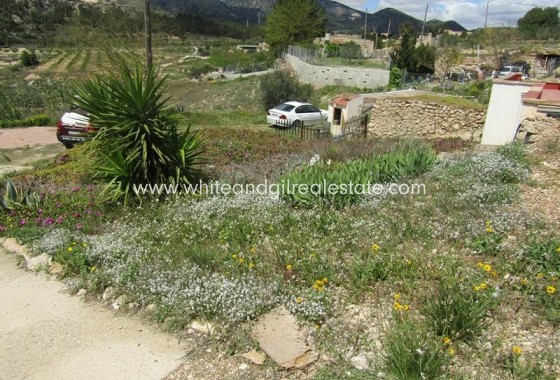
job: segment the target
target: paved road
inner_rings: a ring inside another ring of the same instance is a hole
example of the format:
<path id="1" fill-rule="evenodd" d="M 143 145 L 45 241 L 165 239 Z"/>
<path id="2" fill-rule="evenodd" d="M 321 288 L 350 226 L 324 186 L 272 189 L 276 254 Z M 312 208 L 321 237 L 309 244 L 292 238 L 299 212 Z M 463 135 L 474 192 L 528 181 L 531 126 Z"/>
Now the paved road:
<path id="1" fill-rule="evenodd" d="M 6 254 L 0 247 L 0 380 L 34 379 L 49 380 L 160 379 L 180 364 L 185 351 L 176 339 L 142 322 L 138 318 L 118 315 L 95 302 L 87 303 L 77 297 L 66 295 L 62 283 L 17 268 L 15 256 Z"/>

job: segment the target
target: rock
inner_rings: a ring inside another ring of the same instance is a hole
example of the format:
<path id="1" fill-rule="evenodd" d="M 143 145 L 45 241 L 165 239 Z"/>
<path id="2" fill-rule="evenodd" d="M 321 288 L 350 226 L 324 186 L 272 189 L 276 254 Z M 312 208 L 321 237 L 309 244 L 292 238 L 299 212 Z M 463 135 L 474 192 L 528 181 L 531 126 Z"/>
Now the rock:
<path id="1" fill-rule="evenodd" d="M 131 301 L 131 297 L 125 294 L 123 294 L 118 297 L 112 305 L 112 308 L 117 310 L 124 306 L 127 303 Z"/>
<path id="2" fill-rule="evenodd" d="M 87 290 L 82 288 L 83 289 L 80 289 L 76 295 L 79 297 L 83 297 L 87 294 Z"/>
<path id="3" fill-rule="evenodd" d="M 112 299 L 115 295 L 115 291 L 113 287 L 109 287 L 107 288 L 106 288 L 102 295 L 102 300 L 107 301 Z"/>
<path id="4" fill-rule="evenodd" d="M 368 359 L 362 354 L 355 356 L 350 359 L 350 363 L 351 363 L 353 367 L 359 370 L 365 370 L 369 369 L 369 366 Z"/>
<path id="5" fill-rule="evenodd" d="M 240 369 L 238 370 L 246 370 L 248 367 L 249 366 L 245 363 L 241 363 L 243 364 L 240 364 L 238 368 Z"/>
<path id="6" fill-rule="evenodd" d="M 156 305 L 154 304 L 150 304 L 146 306 L 146 311 L 152 313 L 153 311 L 154 313 L 156 309 Z"/>
<path id="7" fill-rule="evenodd" d="M 64 267 L 59 263 L 56 262 L 52 263 L 49 269 L 49 273 L 54 276 L 58 276 L 61 275 L 64 269 Z"/>
<path id="8" fill-rule="evenodd" d="M 264 364 L 266 357 L 264 354 L 257 351 L 253 349 L 253 350 L 250 351 L 241 355 L 241 357 L 245 358 L 252 362 L 253 364 L 260 365 Z"/>
<path id="9" fill-rule="evenodd" d="M 38 256 L 32 256 L 24 255 L 24 256 L 26 263 L 26 268 L 29 270 L 34 271 L 38 270 L 42 268 L 49 268 L 52 262 L 52 258 L 49 254 L 44 253 Z"/>
<path id="10" fill-rule="evenodd" d="M 286 369 L 295 368 L 302 368 L 307 366 L 317 360 L 317 355 L 306 343 L 304 338 L 300 332 L 296 319 L 283 305 L 271 311 L 262 317 L 255 325 L 253 329 L 253 335 L 265 353 L 274 360 L 277 364 Z"/>
<path id="11" fill-rule="evenodd" d="M 10 253 L 18 255 L 27 255 L 28 251 L 27 247 L 24 245 L 20 245 L 15 238 L 6 238 L 3 244 L 4 249 Z"/>
<path id="12" fill-rule="evenodd" d="M 196 320 L 191 323 L 190 328 L 198 332 L 203 334 L 210 335 L 214 333 L 215 331 L 213 326 L 209 323 L 202 323 Z"/>

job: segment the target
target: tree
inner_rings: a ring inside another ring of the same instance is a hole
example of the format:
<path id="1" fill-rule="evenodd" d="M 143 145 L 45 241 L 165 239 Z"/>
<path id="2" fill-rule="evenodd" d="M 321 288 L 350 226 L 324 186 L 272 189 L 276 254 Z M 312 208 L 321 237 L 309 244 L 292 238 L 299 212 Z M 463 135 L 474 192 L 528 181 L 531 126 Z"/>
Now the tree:
<path id="1" fill-rule="evenodd" d="M 446 46 L 446 47 L 442 49 L 439 53 L 439 59 L 441 66 L 443 69 L 444 73 L 450 72 L 451 68 L 462 63 L 464 59 L 464 57 L 461 53 L 457 48 L 453 47 Z"/>
<path id="2" fill-rule="evenodd" d="M 286 71 L 276 71 L 274 72 L 263 76 L 260 85 L 260 89 L 263 108 L 267 110 L 286 101 L 294 100 L 299 101 L 307 101 L 312 94 L 313 90 L 312 86 L 308 84 L 302 84 L 292 75 Z"/>
<path id="3" fill-rule="evenodd" d="M 436 50 L 433 48 L 423 44 L 416 48 L 416 41 L 418 34 L 411 23 L 403 23 L 399 28 L 401 37 L 400 44 L 397 48 L 394 48 L 391 57 L 393 64 L 402 70 L 406 70 L 410 72 L 425 73 L 433 73 L 435 68 Z"/>
<path id="4" fill-rule="evenodd" d="M 315 38 L 324 34 L 326 21 L 325 11 L 319 6 L 315 0 L 278 0 L 275 4 L 273 9 L 267 19 L 264 29 L 266 39 L 275 54 L 277 54 L 285 49 L 291 44 L 310 42 Z"/>
<path id="5" fill-rule="evenodd" d="M 530 10 L 517 22 L 519 31 L 523 33 L 530 38 L 541 37 L 547 38 L 550 37 L 558 36 L 558 32 L 560 31 L 559 10 L 557 7 L 551 7 L 543 8 L 537 7 Z"/>
<path id="6" fill-rule="evenodd" d="M 349 59 L 358 58 L 362 57 L 362 50 L 360 46 L 353 41 L 350 41 L 340 46 L 340 53 L 342 57 L 349 58 Z"/>
<path id="7" fill-rule="evenodd" d="M 418 62 L 416 54 L 416 39 L 418 34 L 411 23 L 406 22 L 400 25 L 399 30 L 401 38 L 400 45 L 396 48 L 394 48 L 390 55 L 393 64 L 402 70 L 406 70 L 414 72 L 417 66 Z"/>

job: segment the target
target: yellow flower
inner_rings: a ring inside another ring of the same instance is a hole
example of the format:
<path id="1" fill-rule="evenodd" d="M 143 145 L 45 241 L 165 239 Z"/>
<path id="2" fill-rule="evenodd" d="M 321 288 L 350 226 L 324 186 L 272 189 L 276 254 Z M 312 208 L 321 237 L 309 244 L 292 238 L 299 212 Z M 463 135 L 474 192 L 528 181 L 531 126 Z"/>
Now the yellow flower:
<path id="1" fill-rule="evenodd" d="M 481 282 L 480 287 L 481 290 L 485 290 L 487 288 L 487 284 L 486 283 L 482 283 Z"/>
<path id="2" fill-rule="evenodd" d="M 542 279 L 544 278 L 544 274 L 542 273 L 537 273 L 536 278 L 538 279 Z"/>
<path id="3" fill-rule="evenodd" d="M 251 247 L 250 250 L 250 252 L 254 254 L 256 251 L 255 247 Z"/>
<path id="4" fill-rule="evenodd" d="M 72 247 L 68 247 L 67 250 L 68 252 L 72 252 L 73 250 L 73 248 Z"/>
<path id="5" fill-rule="evenodd" d="M 287 270 L 289 271 L 293 269 L 292 265 L 291 264 L 287 264 L 286 267 Z"/>
<path id="6" fill-rule="evenodd" d="M 560 245 L 558 248 L 557 246 L 556 253 L 559 253 L 560 255 Z"/>
<path id="7" fill-rule="evenodd" d="M 87 243 L 83 243 L 82 246 L 82 247 L 86 248 L 84 247 L 87 247 Z"/>
<path id="8" fill-rule="evenodd" d="M 313 286 L 314 289 L 319 292 L 323 291 L 323 287 L 320 285 L 316 283 Z"/>
<path id="9" fill-rule="evenodd" d="M 328 278 L 324 277 L 322 280 L 322 281 L 324 284 L 328 283 Z"/>
<path id="10" fill-rule="evenodd" d="M 78 245 L 76 244 L 78 243 L 74 241 L 72 244 L 74 246 Z"/>
<path id="11" fill-rule="evenodd" d="M 486 272 L 491 272 L 492 270 L 492 269 L 491 265 L 488 264 L 484 264 L 482 267 L 482 269 Z"/>
<path id="12" fill-rule="evenodd" d="M 378 251 L 380 248 L 381 247 L 377 244 L 373 244 L 372 247 L 372 248 L 374 251 Z"/>
<path id="13" fill-rule="evenodd" d="M 550 279 L 551 281 L 556 282 L 558 279 L 558 277 L 556 276 L 551 276 Z"/>
<path id="14" fill-rule="evenodd" d="M 498 273 L 494 270 L 491 271 L 491 276 L 495 278 L 496 278 L 498 274 L 496 274 Z"/>
<path id="15" fill-rule="evenodd" d="M 95 272 L 96 270 L 96 266 L 92 266 L 90 269 L 91 272 Z"/>
<path id="16" fill-rule="evenodd" d="M 406 263 L 409 267 L 410 266 L 412 265 L 412 261 L 411 260 L 407 260 Z"/>
<path id="17" fill-rule="evenodd" d="M 521 347 L 518 345 L 514 345 L 511 350 L 514 355 L 519 356 L 521 355 L 523 351 Z"/>
<path id="18" fill-rule="evenodd" d="M 479 268 L 483 268 L 484 264 L 485 263 L 479 262 L 477 264 L 478 269 Z"/>
<path id="19" fill-rule="evenodd" d="M 303 302 L 303 298 L 301 297 L 297 297 L 296 300 L 297 303 L 299 304 Z"/>
<path id="20" fill-rule="evenodd" d="M 403 309 L 403 306 L 398 302 L 394 302 L 394 309 L 397 311 L 399 311 Z"/>
<path id="21" fill-rule="evenodd" d="M 407 311 L 409 310 L 409 305 L 405 305 L 407 304 L 403 305 L 402 306 L 402 310 Z"/>
<path id="22" fill-rule="evenodd" d="M 394 296 L 394 300 L 397 301 L 401 299 L 401 297 L 400 293 L 396 293 Z"/>
<path id="23" fill-rule="evenodd" d="M 451 348 L 450 347 L 447 351 L 449 356 L 454 356 L 456 352 L 455 349 Z"/>
<path id="24" fill-rule="evenodd" d="M 446 345 L 450 345 L 452 342 L 450 338 L 446 336 L 446 337 L 443 338 L 443 343 Z"/>
<path id="25" fill-rule="evenodd" d="M 252 269 L 256 266 L 252 263 L 249 263 L 248 265 L 249 269 Z"/>
<path id="26" fill-rule="evenodd" d="M 242 258 L 239 258 L 238 262 L 241 264 L 244 263 L 244 258 L 240 257 Z"/>
<path id="27" fill-rule="evenodd" d="M 552 286 L 548 286 L 547 285 L 546 290 L 547 293 L 552 295 L 553 294 L 556 292 L 556 288 Z"/>
<path id="28" fill-rule="evenodd" d="M 493 229 L 490 227 L 486 227 L 486 232 L 489 233 L 493 233 Z"/>
<path id="29" fill-rule="evenodd" d="M 232 259 L 237 259 L 237 254 L 233 254 L 231 255 Z"/>
<path id="30" fill-rule="evenodd" d="M 524 278 L 520 281 L 522 286 L 527 286 L 528 284 L 528 283 L 527 279 Z"/>
<path id="31" fill-rule="evenodd" d="M 475 286 L 473 287 L 475 288 L 473 288 L 475 292 L 479 292 L 481 289 L 479 285 Z"/>

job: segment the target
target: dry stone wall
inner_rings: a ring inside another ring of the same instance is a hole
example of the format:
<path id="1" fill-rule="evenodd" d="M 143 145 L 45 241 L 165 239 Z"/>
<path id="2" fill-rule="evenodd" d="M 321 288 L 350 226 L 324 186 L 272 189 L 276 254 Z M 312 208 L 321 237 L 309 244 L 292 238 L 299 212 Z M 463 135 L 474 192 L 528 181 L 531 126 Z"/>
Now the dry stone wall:
<path id="1" fill-rule="evenodd" d="M 485 121 L 486 111 L 449 106 L 410 100 L 380 99 L 374 101 L 367 133 L 371 136 L 386 137 L 399 137 L 410 136 L 428 138 L 440 138 L 457 137 L 467 140 L 480 141 Z"/>

